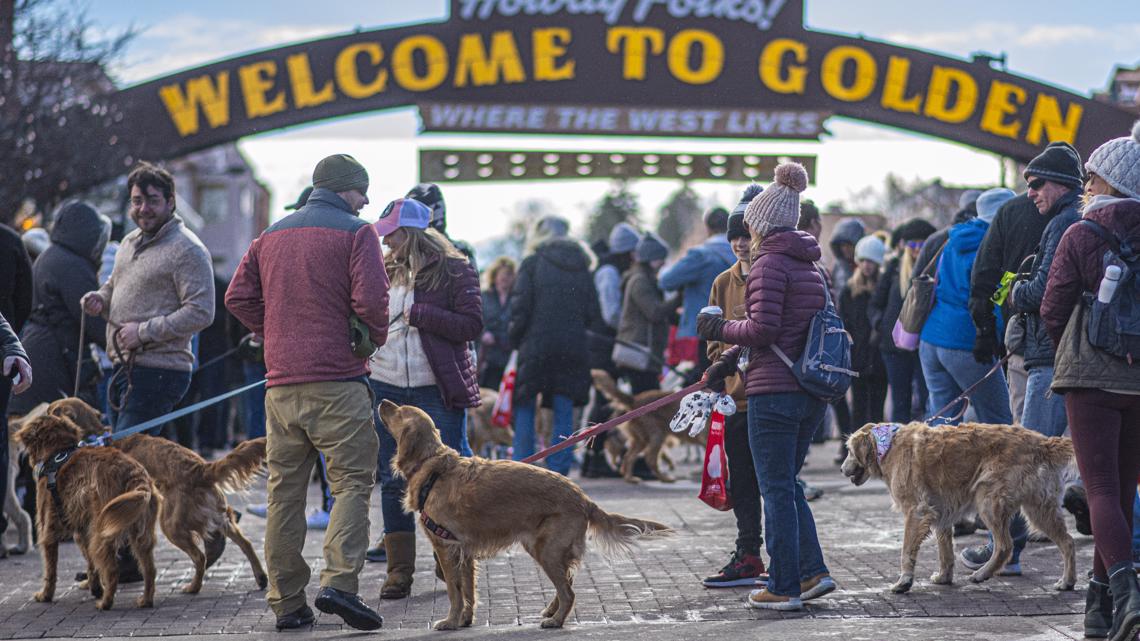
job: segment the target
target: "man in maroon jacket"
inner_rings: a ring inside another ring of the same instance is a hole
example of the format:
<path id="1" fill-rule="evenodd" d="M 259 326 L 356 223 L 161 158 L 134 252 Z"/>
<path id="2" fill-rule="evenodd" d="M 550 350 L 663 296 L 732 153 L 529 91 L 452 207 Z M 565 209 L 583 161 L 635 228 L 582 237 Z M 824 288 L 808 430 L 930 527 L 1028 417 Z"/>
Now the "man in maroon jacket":
<path id="1" fill-rule="evenodd" d="M 353 628 L 371 630 L 382 626 L 382 618 L 358 598 L 358 580 L 368 542 L 370 496 L 373 490 L 378 441 L 373 425 L 365 356 L 356 355 L 350 343 L 350 317 L 356 315 L 367 329 L 373 345 L 382 345 L 387 338 L 388 286 L 379 240 L 373 226 L 358 218 L 358 212 L 367 202 L 368 174 L 351 155 L 333 155 L 322 160 L 313 172 L 313 190 L 305 206 L 268 228 L 248 249 L 225 296 L 226 307 L 251 331 L 264 337 L 264 354 L 267 370 L 268 504 L 265 552 L 270 584 L 267 599 L 276 616 L 278 630 L 309 625 L 315 618 L 304 597 L 311 570 L 301 554 L 306 532 L 305 500 L 308 483 L 319 452 L 325 455 L 334 502 L 324 543 L 325 566 L 315 604 L 322 612 L 337 614 Z"/>

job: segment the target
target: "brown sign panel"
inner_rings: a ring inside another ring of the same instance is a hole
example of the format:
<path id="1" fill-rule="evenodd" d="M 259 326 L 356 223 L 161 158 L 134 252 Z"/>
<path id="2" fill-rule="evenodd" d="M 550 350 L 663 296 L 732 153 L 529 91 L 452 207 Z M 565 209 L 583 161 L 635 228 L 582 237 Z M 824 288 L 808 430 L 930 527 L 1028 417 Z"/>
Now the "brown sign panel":
<path id="1" fill-rule="evenodd" d="M 322 119 L 418 104 L 518 105 L 615 109 L 627 115 L 638 109 L 767 113 L 830 113 L 924 133 L 1023 160 L 1033 157 L 1051 140 L 1070 140 L 1085 156 L 1105 140 L 1126 134 L 1135 116 L 1113 106 L 981 64 L 875 41 L 807 30 L 802 25 L 803 0 L 734 0 L 723 2 L 678 2 L 667 0 L 453 0 L 447 21 L 353 33 L 254 53 L 178 73 L 121 91 L 117 106 L 125 115 L 115 136 L 127 147 L 95 173 L 118 173 L 132 157 L 169 158 L 252 134 Z M 700 132 L 659 132 L 652 135 L 708 135 Z"/>

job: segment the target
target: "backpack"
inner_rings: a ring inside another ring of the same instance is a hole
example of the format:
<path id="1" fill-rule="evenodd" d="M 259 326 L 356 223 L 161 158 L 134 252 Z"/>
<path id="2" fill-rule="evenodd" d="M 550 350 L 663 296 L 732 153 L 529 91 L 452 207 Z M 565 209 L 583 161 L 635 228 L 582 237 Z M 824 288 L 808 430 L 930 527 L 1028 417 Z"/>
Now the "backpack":
<path id="1" fill-rule="evenodd" d="M 851 352 L 852 340 L 835 308 L 825 277 L 820 271 L 825 291 L 825 306 L 813 316 L 810 322 L 807 339 L 800 358 L 793 363 L 783 350 L 773 343 L 770 348 L 791 370 L 798 382 L 809 394 L 829 403 L 845 395 L 851 384 L 851 379 L 860 375 L 851 369 Z"/>
<path id="2" fill-rule="evenodd" d="M 1140 253 L 1133 246 L 1133 239 L 1121 239 L 1115 234 L 1094 221 L 1083 219 L 1080 223 L 1085 224 L 1110 245 L 1103 258 L 1103 266 L 1117 265 L 1121 270 L 1121 277 L 1109 303 L 1100 303 L 1097 293 L 1085 293 L 1089 308 L 1087 331 L 1089 343 L 1104 352 L 1127 360 L 1131 365 L 1134 357 L 1140 358 L 1140 279 L 1136 276 L 1140 268 Z"/>

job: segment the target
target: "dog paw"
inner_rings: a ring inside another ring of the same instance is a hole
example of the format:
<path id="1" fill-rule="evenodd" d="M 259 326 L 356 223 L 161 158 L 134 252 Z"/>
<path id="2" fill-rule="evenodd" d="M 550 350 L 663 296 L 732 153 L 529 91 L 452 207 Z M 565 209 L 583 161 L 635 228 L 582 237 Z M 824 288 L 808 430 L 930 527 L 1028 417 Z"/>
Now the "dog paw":
<path id="1" fill-rule="evenodd" d="M 908 592 L 911 588 L 913 584 L 913 577 L 907 577 L 905 578 L 901 578 L 889 588 L 892 593 L 900 594 Z"/>
<path id="2" fill-rule="evenodd" d="M 27 553 L 29 548 L 23 545 L 18 545 L 20 546 L 15 546 L 8 549 L 8 552 L 13 555 L 23 555 Z"/>
<path id="3" fill-rule="evenodd" d="M 937 585 L 949 585 L 953 583 L 953 573 L 936 573 L 930 577 L 930 583 Z"/>
<path id="4" fill-rule="evenodd" d="M 562 622 L 553 617 L 546 617 L 541 620 L 540 627 L 545 629 L 556 628 L 560 628 L 563 626 Z"/>
<path id="5" fill-rule="evenodd" d="M 454 630 L 458 629 L 457 623 L 449 619 L 441 619 L 443 620 L 436 621 L 433 625 L 433 629 L 437 631 Z"/>
<path id="6" fill-rule="evenodd" d="M 628 483 L 635 484 L 639 484 L 641 483 L 641 479 L 637 477 L 630 477 L 623 479 Z"/>
<path id="7" fill-rule="evenodd" d="M 148 599 L 144 596 L 141 596 L 136 599 L 136 607 L 141 608 L 153 608 L 153 599 Z"/>
<path id="8" fill-rule="evenodd" d="M 49 603 L 52 601 L 53 595 L 47 593 L 43 591 L 35 592 L 34 599 L 37 602 L 45 603 Z"/>
<path id="9" fill-rule="evenodd" d="M 196 585 L 192 583 L 185 586 L 181 591 L 186 594 L 195 594 L 199 593 L 202 587 L 200 583 Z"/>
<path id="10" fill-rule="evenodd" d="M 113 599 L 107 598 L 101 598 L 96 601 L 95 605 L 98 610 L 106 611 L 112 609 L 113 605 Z"/>
<path id="11" fill-rule="evenodd" d="M 1057 591 L 1072 591 L 1074 588 L 1075 581 L 1067 581 L 1063 578 L 1057 581 L 1054 585 L 1054 589 Z"/>
<path id="12" fill-rule="evenodd" d="M 264 590 L 268 587 L 268 576 L 263 574 L 256 577 L 256 582 L 259 589 Z"/>
<path id="13" fill-rule="evenodd" d="M 981 583 L 987 581 L 991 576 L 986 575 L 980 570 L 976 571 L 970 575 L 969 580 L 973 583 Z"/>
<path id="14" fill-rule="evenodd" d="M 663 483 L 672 483 L 676 482 L 676 479 L 666 474 L 662 474 L 657 478 Z"/>

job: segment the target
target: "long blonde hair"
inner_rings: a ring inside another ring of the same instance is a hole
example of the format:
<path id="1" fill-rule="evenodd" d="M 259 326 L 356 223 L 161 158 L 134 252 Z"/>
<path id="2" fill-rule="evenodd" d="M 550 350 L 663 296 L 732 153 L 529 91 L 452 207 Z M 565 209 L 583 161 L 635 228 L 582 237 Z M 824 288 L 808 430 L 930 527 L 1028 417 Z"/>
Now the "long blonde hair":
<path id="1" fill-rule="evenodd" d="M 910 251 L 904 247 L 900 260 L 899 273 L 899 285 L 900 293 L 904 298 L 909 289 L 914 266 L 915 264 L 915 258 L 913 258 Z"/>
<path id="2" fill-rule="evenodd" d="M 385 257 L 384 264 L 391 283 L 398 286 L 416 286 L 428 291 L 444 286 L 449 278 L 457 275 L 447 271 L 447 258 L 457 258 L 467 262 L 466 256 L 457 250 L 451 242 L 439 232 L 433 228 L 422 229 L 403 227 L 407 239 L 400 247 L 389 252 Z"/>

